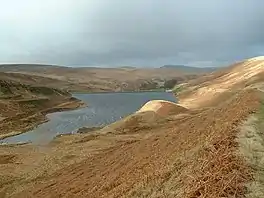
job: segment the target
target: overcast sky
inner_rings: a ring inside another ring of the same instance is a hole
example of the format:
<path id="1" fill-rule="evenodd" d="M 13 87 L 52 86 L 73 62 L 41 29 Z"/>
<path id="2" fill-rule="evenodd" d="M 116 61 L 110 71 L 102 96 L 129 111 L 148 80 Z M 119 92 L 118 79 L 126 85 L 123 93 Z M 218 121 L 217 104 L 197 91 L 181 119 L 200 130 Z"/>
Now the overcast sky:
<path id="1" fill-rule="evenodd" d="M 0 63 L 40 63 L 73 66 L 144 66 L 148 67 L 159 66 L 166 64 L 183 64 L 193 66 L 223 66 L 238 60 L 255 56 L 264 55 L 264 0 L 258 0 L 127 0 L 22 0 L 0 0 Z"/>

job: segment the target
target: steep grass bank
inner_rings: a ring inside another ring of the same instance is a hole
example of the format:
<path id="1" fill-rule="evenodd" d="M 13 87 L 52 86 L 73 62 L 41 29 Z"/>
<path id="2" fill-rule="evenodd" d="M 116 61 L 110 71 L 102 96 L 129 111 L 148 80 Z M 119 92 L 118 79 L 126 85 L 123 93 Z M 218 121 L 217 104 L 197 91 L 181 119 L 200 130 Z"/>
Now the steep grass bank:
<path id="1" fill-rule="evenodd" d="M 60 90 L 51 88 L 34 86 L 4 80 L 0 80 L 0 122 L 0 139 L 3 138 L 21 133 L 31 129 L 41 123 L 47 121 L 45 115 L 52 112 L 65 110 L 77 108 L 83 104 L 82 102 L 72 97 L 70 93 Z"/>
<path id="2" fill-rule="evenodd" d="M 259 110 L 255 114 L 250 116 L 243 124 L 240 128 L 240 132 L 237 140 L 239 144 L 239 155 L 243 157 L 246 161 L 249 167 L 250 173 L 249 171 L 250 180 L 247 184 L 247 191 L 248 189 L 247 196 L 249 198 L 259 198 L 264 197 L 264 169 L 263 171 L 264 163 L 264 100 L 263 93 L 262 98 L 261 104 Z"/>
<path id="3" fill-rule="evenodd" d="M 248 192 L 244 184 L 251 180 L 249 167 L 241 158 L 236 155 L 237 145 L 235 141 L 239 124 L 259 108 L 259 95 L 257 91 L 250 89 L 236 94 L 214 107 L 191 111 L 187 115 L 180 117 L 173 115 L 163 121 L 155 117 L 151 117 L 155 124 L 142 123 L 138 126 L 134 124 L 139 123 L 133 119 L 127 121 L 123 131 L 121 124 L 105 134 L 80 134 L 70 137 L 65 137 L 46 154 L 47 159 L 39 161 L 37 170 L 20 157 L 22 165 L 12 164 L 11 167 L 15 167 L 22 172 L 20 177 L 24 178 L 31 174 L 32 180 L 21 179 L 21 182 L 15 181 L 11 184 L 6 185 L 6 197 L 61 197 L 65 196 L 74 197 L 175 197 L 183 198 L 204 197 L 212 198 L 221 197 L 242 197 Z M 37 178 L 29 171 L 33 168 L 41 177 Z"/>

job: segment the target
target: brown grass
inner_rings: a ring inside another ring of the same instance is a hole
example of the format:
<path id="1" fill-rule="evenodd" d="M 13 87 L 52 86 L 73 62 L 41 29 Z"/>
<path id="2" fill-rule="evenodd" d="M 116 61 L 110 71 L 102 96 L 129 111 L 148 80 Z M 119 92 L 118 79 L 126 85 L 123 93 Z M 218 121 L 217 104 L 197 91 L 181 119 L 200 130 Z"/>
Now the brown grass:
<path id="1" fill-rule="evenodd" d="M 0 164 L 1 170 L 15 170 L 19 180 L 6 183 L 4 189 L 6 197 L 55 197 L 105 197 L 109 198 L 120 197 L 133 197 L 200 198 L 245 197 L 248 193 L 247 184 L 255 180 L 254 170 L 238 152 L 238 145 L 236 138 L 239 132 L 241 123 L 247 119 L 250 114 L 254 114 L 260 107 L 262 98 L 258 89 L 248 88 L 251 80 L 262 73 L 261 62 L 257 61 L 256 65 L 242 64 L 244 70 L 239 74 L 240 64 L 236 65 L 230 69 L 210 78 L 213 82 L 209 83 L 207 79 L 203 80 L 200 87 L 195 83 L 190 86 L 194 91 L 188 92 L 188 102 L 198 109 L 190 109 L 182 114 L 165 117 L 159 116 L 153 112 L 145 112 L 146 114 L 131 115 L 125 119 L 92 134 L 81 134 L 73 136 L 64 136 L 59 138 L 48 147 L 40 151 L 29 152 L 27 146 L 23 147 L 24 151 L 20 152 L 19 148 L 11 148 L 16 155 L 22 154 L 19 165 L 16 160 L 6 169 L 6 164 Z M 254 82 L 260 82 L 260 79 L 255 79 Z M 3 177 L 9 174 L 2 173 Z"/>
<path id="2" fill-rule="evenodd" d="M 6 137 L 21 133 L 25 131 L 29 130 L 35 127 L 36 125 L 46 121 L 45 115 L 52 112 L 73 109 L 75 109 L 84 104 L 76 99 L 71 97 L 71 95 L 67 92 L 55 89 L 44 87 L 39 87 L 27 85 L 11 81 L 1 80 L 0 78 L 0 93 L 2 89 L 2 96 L 0 99 L 0 139 Z"/>
<path id="3" fill-rule="evenodd" d="M 0 72 L 0 79 L 11 80 L 17 82 L 21 82 L 25 84 L 36 85 L 43 85 L 50 87 L 69 90 L 73 91 L 88 92 L 131 91 L 149 89 L 155 89 L 152 84 L 155 82 L 165 82 L 165 80 L 176 79 L 180 82 L 195 78 L 199 75 L 206 73 L 206 71 L 186 71 L 177 69 L 161 68 L 98 68 L 86 67 L 82 68 L 52 67 L 47 67 L 44 65 L 41 67 L 22 65 L 14 70 L 12 66 L 6 68 L 1 71 L 12 72 L 14 73 L 6 73 Z"/>
<path id="4" fill-rule="evenodd" d="M 249 114 L 254 113 L 259 106 L 259 93 L 255 90 L 246 90 L 213 108 L 196 111 L 186 116 L 163 123 L 161 122 L 157 128 L 149 128 L 144 134 L 140 129 L 136 134 L 141 139 L 127 139 L 129 134 L 110 135 L 93 138 L 89 138 L 88 142 L 77 142 L 81 148 L 88 144 L 99 146 L 100 139 L 104 138 L 104 143 L 98 148 L 97 152 L 87 156 L 84 160 L 61 169 L 41 180 L 34 180 L 28 185 L 24 185 L 24 191 L 9 195 L 13 197 L 132 197 L 207 197 L 211 198 L 224 197 L 244 197 L 247 191 L 244 183 L 252 179 L 251 169 L 235 153 L 237 146 L 235 139 L 238 131 L 238 126 L 241 121 L 246 119 Z M 65 147 L 61 146 L 65 150 L 69 145 Z M 70 144 L 75 148 L 75 144 Z"/>
<path id="5" fill-rule="evenodd" d="M 16 155 L 11 155 L 13 154 L 9 155 L 5 155 L 7 154 L 3 155 L 0 155 L 0 164 L 4 164 L 13 163 L 15 161 Z"/>
<path id="6" fill-rule="evenodd" d="M 236 92 L 258 82 L 263 81 L 264 67 L 263 68 L 264 62 L 263 60 L 250 60 L 250 59 L 233 65 L 224 69 L 205 76 L 192 81 L 186 84 L 181 87 L 181 92 L 177 94 L 179 98 L 180 103 L 184 106 L 190 108 L 195 108 L 203 106 L 207 106 L 211 101 L 215 101 L 220 96 L 223 94 L 224 96 L 226 92 Z"/>

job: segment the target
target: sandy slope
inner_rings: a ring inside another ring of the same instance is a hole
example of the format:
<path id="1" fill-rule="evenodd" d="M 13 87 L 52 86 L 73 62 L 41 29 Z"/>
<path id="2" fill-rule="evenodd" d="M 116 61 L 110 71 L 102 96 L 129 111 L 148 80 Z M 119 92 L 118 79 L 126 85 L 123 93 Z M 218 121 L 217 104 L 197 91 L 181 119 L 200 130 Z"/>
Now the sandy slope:
<path id="1" fill-rule="evenodd" d="M 143 107 L 138 110 L 138 113 L 142 112 L 146 112 L 150 111 L 154 112 L 159 115 L 166 116 L 170 116 L 168 115 L 175 114 L 186 113 L 188 110 L 185 108 L 180 106 L 175 103 L 167 101 L 161 100 L 154 100 L 146 103 Z"/>

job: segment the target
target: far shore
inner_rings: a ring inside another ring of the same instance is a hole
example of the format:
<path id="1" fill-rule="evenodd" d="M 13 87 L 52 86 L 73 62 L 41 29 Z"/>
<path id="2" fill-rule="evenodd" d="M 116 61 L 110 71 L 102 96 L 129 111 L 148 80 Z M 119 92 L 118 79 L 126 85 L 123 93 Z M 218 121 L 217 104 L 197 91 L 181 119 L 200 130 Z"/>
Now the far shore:
<path id="1" fill-rule="evenodd" d="M 170 89 L 165 90 L 167 89 L 157 89 L 155 90 L 145 90 L 129 91 L 98 91 L 94 92 L 84 91 L 68 91 L 72 94 L 103 94 L 118 93 L 139 93 L 154 92 L 168 92 L 166 91 Z M 168 93 L 170 93 L 169 91 Z"/>

